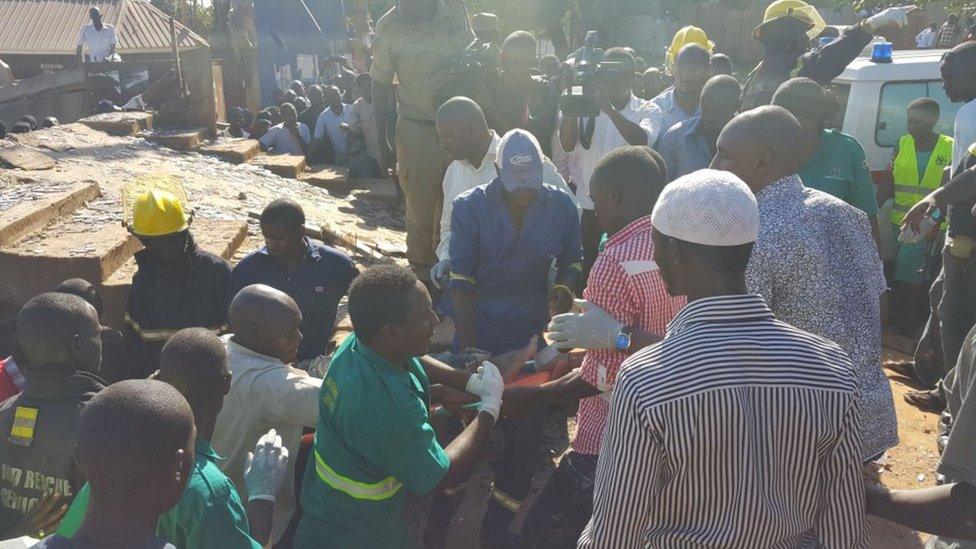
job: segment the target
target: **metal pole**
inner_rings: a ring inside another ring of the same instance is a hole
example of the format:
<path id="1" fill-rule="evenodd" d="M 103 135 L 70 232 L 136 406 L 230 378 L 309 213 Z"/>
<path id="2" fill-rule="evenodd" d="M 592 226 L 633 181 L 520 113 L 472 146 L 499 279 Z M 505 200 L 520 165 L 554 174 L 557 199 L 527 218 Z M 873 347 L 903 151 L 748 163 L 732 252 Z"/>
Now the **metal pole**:
<path id="1" fill-rule="evenodd" d="M 181 100 L 185 99 L 186 93 L 182 73 L 179 52 L 179 45 L 175 28 L 175 19 L 171 16 L 169 19 L 171 41 L 174 58 L 174 67 Z"/>

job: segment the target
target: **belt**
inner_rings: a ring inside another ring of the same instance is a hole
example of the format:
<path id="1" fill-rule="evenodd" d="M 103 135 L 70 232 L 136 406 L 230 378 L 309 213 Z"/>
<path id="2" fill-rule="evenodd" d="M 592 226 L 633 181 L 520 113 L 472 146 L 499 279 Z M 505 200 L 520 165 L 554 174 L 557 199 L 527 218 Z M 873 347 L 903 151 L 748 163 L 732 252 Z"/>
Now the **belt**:
<path id="1" fill-rule="evenodd" d="M 398 116 L 406 120 L 426 126 L 435 126 L 435 121 L 430 119 L 424 119 L 414 118 L 401 114 Z"/>

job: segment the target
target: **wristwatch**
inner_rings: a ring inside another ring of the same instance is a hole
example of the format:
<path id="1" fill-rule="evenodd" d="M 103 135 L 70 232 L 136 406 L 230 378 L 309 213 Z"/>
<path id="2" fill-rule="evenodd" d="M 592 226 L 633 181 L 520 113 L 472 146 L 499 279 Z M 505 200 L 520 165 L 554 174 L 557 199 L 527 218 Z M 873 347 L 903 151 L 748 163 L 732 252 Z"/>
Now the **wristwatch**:
<path id="1" fill-rule="evenodd" d="M 620 352 L 626 352 L 630 349 L 631 343 L 631 335 L 633 331 L 633 328 L 625 325 L 620 330 L 616 336 L 614 342 L 614 348 Z"/>

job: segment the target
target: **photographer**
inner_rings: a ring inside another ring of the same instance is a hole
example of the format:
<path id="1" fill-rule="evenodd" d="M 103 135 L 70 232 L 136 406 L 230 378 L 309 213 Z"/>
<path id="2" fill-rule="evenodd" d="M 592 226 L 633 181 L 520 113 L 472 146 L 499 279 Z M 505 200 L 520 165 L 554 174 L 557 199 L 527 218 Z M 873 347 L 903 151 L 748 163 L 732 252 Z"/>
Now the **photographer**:
<path id="1" fill-rule="evenodd" d="M 654 104 L 636 97 L 632 92 L 635 81 L 635 58 L 624 48 L 611 48 L 604 53 L 603 62 L 615 63 L 615 70 L 601 73 L 598 68 L 594 82 L 596 98 L 601 110 L 596 118 L 586 118 L 564 115 L 559 130 L 559 138 L 563 151 L 574 154 L 578 163 L 577 198 L 583 210 L 581 224 L 584 255 L 583 276 L 587 275 L 596 257 L 601 233 L 589 192 L 589 180 L 597 163 L 608 153 L 620 147 L 631 145 L 647 146 L 655 141 L 661 129 L 656 126 L 662 115 Z M 591 134 L 588 148 L 581 143 L 581 134 Z"/>
<path id="2" fill-rule="evenodd" d="M 496 77 L 487 82 L 484 92 L 476 99 L 484 111 L 490 128 L 500 135 L 517 128 L 526 130 L 533 134 L 543 147 L 543 151 L 547 156 L 551 155 L 551 137 L 555 127 L 560 89 L 557 80 L 533 75 L 533 71 L 537 68 L 536 52 L 537 44 L 535 37 L 527 31 L 516 31 L 507 37 L 503 44 L 500 59 L 500 70 Z"/>

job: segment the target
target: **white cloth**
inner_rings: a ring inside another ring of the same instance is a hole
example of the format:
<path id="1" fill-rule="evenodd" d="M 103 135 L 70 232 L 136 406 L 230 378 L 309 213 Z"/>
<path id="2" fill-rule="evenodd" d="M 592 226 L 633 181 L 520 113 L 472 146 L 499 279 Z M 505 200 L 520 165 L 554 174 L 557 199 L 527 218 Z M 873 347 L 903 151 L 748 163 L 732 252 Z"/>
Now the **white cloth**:
<path id="1" fill-rule="evenodd" d="M 304 155 L 304 150 L 292 132 L 281 123 L 270 128 L 259 140 L 261 144 L 266 148 L 273 148 L 277 153 L 287 154 Z M 298 125 L 299 132 L 306 146 L 311 143 L 310 133 L 308 127 L 303 123 L 299 122 Z"/>
<path id="2" fill-rule="evenodd" d="M 332 109 L 327 107 L 319 116 L 316 122 L 314 135 L 315 139 L 320 139 L 327 133 L 336 154 L 346 154 L 346 133 L 342 132 L 340 128 L 340 124 L 346 124 L 352 126 L 353 120 L 353 110 L 352 105 L 343 104 L 342 114 L 336 114 Z"/>
<path id="3" fill-rule="evenodd" d="M 592 139 L 590 149 L 585 149 L 578 141 L 572 153 L 577 159 L 579 180 L 574 181 L 577 187 L 577 197 L 580 207 L 590 211 L 595 207 L 589 195 L 589 180 L 598 162 L 610 151 L 629 145 L 605 113 L 601 112 L 595 119 Z M 662 130 L 659 124 L 661 117 L 660 110 L 652 103 L 631 95 L 629 102 L 620 113 L 628 120 L 641 126 L 648 135 L 647 145 L 653 144 Z M 579 130 L 582 135 L 585 124 L 581 124 Z"/>
<path id="4" fill-rule="evenodd" d="M 446 170 L 442 185 L 443 189 L 443 205 L 440 223 L 440 242 L 435 253 L 439 260 L 449 259 L 449 247 L 451 235 L 451 221 L 453 210 L 453 201 L 461 194 L 480 185 L 486 185 L 495 179 L 496 175 L 495 161 L 498 150 L 500 139 L 496 133 L 492 130 L 492 140 L 484 158 L 479 166 L 473 166 L 466 160 L 454 160 Z M 543 156 L 543 183 L 558 188 L 573 198 L 575 204 L 576 198 L 571 190 L 548 157 Z"/>
<path id="5" fill-rule="evenodd" d="M 920 32 L 915 38 L 917 48 L 924 49 L 928 49 L 933 47 L 937 34 L 935 31 L 927 27 Z"/>
<path id="6" fill-rule="evenodd" d="M 13 83 L 15 79 L 12 71 L 8 65 L 1 60 L 0 61 L 0 86 L 4 86 Z"/>
<path id="7" fill-rule="evenodd" d="M 659 127 L 659 135 L 662 136 L 671 128 L 679 123 L 694 117 L 700 115 L 700 109 L 698 106 L 693 113 L 688 113 L 682 109 L 674 98 L 674 86 L 668 88 L 650 101 L 659 108 L 660 118 L 656 122 L 657 127 Z M 654 140 L 650 143 L 654 144 Z"/>
<path id="8" fill-rule="evenodd" d="M 379 142 L 376 125 L 375 110 L 373 103 L 365 101 L 363 98 L 358 98 L 351 107 L 352 126 L 363 133 L 366 144 L 368 157 L 378 159 Z"/>
<path id="9" fill-rule="evenodd" d="M 681 177 L 665 186 L 653 209 L 651 223 L 661 233 L 680 240 L 710 246 L 735 246 L 755 242 L 759 227 L 759 213 L 756 198 L 746 184 L 733 173 L 709 169 L 703 169 Z"/>
<path id="10" fill-rule="evenodd" d="M 113 46 L 118 47 L 118 40 L 115 27 L 109 24 L 103 24 L 103 28 L 99 31 L 91 24 L 87 24 L 81 27 L 77 42 L 78 46 L 88 47 L 87 48 L 91 61 L 103 61 L 110 55 Z"/>
<path id="11" fill-rule="evenodd" d="M 976 100 L 972 100 L 964 105 L 958 110 L 954 120 L 954 128 L 953 132 L 954 142 L 952 160 L 952 174 L 955 175 L 958 167 L 967 157 L 968 153 L 968 148 L 976 142 Z"/>
<path id="12" fill-rule="evenodd" d="M 260 438 L 272 428 L 276 429 L 291 457 L 285 480 L 279 490 L 274 508 L 272 542 L 276 542 L 285 531 L 294 512 L 296 501 L 294 487 L 295 461 L 304 427 L 315 427 L 318 419 L 318 399 L 322 380 L 311 377 L 305 372 L 291 367 L 274 358 L 259 354 L 233 342 L 229 333 L 221 338 L 227 348 L 229 367 L 232 375 L 230 392 L 225 397 L 223 406 L 217 418 L 215 429 L 211 442 L 215 451 L 226 460 L 217 462 L 221 469 L 234 483 L 243 500 L 247 501 L 247 493 L 243 475 L 243 469 L 246 457 Z"/>

